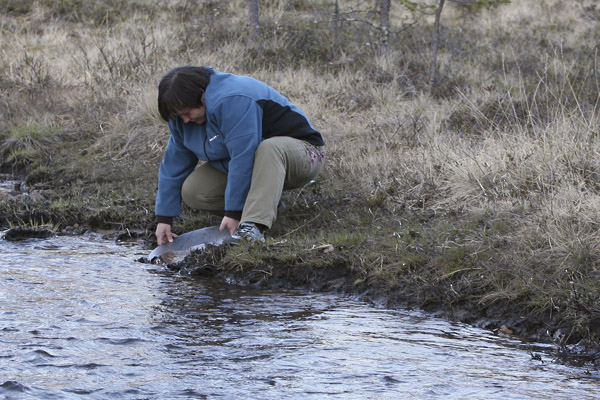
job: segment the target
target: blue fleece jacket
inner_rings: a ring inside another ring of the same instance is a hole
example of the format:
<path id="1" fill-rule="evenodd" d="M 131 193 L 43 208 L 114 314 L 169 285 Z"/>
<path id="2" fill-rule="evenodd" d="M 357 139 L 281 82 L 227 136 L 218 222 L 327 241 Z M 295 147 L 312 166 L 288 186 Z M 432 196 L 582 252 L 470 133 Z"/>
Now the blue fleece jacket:
<path id="1" fill-rule="evenodd" d="M 155 209 L 156 215 L 163 217 L 174 217 L 179 215 L 181 210 L 181 190 L 184 180 L 195 168 L 199 160 L 208 161 L 210 165 L 228 174 L 228 179 L 225 195 L 225 211 L 242 211 L 249 190 L 255 151 L 262 140 L 274 136 L 292 136 L 318 146 L 324 144 L 321 134 L 315 130 L 304 113 L 286 98 L 267 85 L 253 78 L 214 71 L 205 92 L 206 120 L 205 124 L 185 123 L 178 117 L 168 123 L 171 133 L 164 157 L 159 169 L 159 181 Z"/>

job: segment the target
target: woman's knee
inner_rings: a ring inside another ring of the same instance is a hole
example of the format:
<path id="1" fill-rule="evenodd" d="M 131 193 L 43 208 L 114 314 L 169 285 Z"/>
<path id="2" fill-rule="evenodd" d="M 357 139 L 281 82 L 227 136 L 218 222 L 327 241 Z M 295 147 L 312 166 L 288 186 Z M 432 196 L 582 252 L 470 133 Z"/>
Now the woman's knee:
<path id="1" fill-rule="evenodd" d="M 182 190 L 182 199 L 185 204 L 190 207 L 194 209 L 214 212 L 215 211 L 222 211 L 224 208 L 224 196 L 206 196 L 199 192 L 190 191 Z"/>
<path id="2" fill-rule="evenodd" d="M 189 177 L 184 182 L 181 192 L 183 202 L 188 206 L 195 209 L 210 211 L 222 209 L 224 206 L 224 193 L 225 189 L 224 184 L 217 184 L 209 185 L 210 181 L 204 183 L 196 177 Z"/>

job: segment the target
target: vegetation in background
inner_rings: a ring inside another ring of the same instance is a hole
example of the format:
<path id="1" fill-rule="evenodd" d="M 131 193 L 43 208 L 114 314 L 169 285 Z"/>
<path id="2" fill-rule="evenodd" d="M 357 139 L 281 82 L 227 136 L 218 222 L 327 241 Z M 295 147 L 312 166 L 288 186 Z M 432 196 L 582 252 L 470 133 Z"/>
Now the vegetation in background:
<path id="1" fill-rule="evenodd" d="M 2 0 L 0 10 L 0 172 L 20 176 L 31 190 L 41 190 L 44 198 L 7 200 L 0 202 L 0 225 L 7 227 L 20 221 L 97 229 L 145 230 L 152 239 L 157 169 L 169 135 L 155 108 L 157 80 L 170 68 L 184 64 L 209 65 L 225 71 L 251 75 L 272 85 L 304 109 L 327 140 L 328 165 L 316 184 L 284 195 L 290 211 L 276 223 L 265 248 L 234 248 L 197 256 L 199 265 L 218 265 L 223 274 L 251 284 L 290 284 L 360 293 L 391 305 L 404 304 L 449 312 L 451 316 L 472 322 L 487 318 L 492 328 L 505 324 L 516 332 L 555 340 L 560 345 L 600 343 L 600 274 L 599 270 L 600 226 L 599 96 L 598 55 L 600 8 L 594 1 L 534 0 L 458 3 L 447 1 L 436 25 L 435 11 L 439 1 L 392 1 L 385 36 L 378 1 L 272 0 L 260 3 L 260 31 L 250 35 L 246 1 Z M 176 228 L 183 231 L 215 223 L 215 218 L 186 209 Z"/>

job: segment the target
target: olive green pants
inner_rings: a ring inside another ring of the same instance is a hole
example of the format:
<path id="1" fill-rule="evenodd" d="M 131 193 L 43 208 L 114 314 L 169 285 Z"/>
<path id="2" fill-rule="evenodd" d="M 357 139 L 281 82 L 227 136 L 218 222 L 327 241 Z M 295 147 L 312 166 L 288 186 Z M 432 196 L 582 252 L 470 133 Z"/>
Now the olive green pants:
<path id="1" fill-rule="evenodd" d="M 325 154 L 322 147 L 316 147 L 304 141 L 288 137 L 274 137 L 262 141 L 258 147 L 255 156 L 250 188 L 242 213 L 241 222 L 254 222 L 270 228 L 276 219 L 277 213 L 277 207 L 283 190 L 298 188 L 304 186 L 317 176 L 323 169 L 325 161 Z M 207 163 L 202 163 L 186 179 L 182 188 L 182 197 L 184 202 L 192 208 L 206 211 L 219 215 L 224 215 L 225 205 L 224 196 L 228 175 L 212 167 Z"/>

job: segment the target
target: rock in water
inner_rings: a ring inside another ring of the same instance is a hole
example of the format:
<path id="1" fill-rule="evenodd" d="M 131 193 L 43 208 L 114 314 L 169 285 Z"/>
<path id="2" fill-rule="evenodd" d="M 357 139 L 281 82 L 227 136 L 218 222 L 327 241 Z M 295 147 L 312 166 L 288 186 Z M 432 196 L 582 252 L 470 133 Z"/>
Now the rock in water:
<path id="1" fill-rule="evenodd" d="M 31 238 L 47 238 L 54 235 L 54 232 L 50 230 L 45 228 L 15 227 L 16 228 L 11 228 L 4 232 L 4 239 L 10 241 L 16 241 L 23 240 Z"/>

